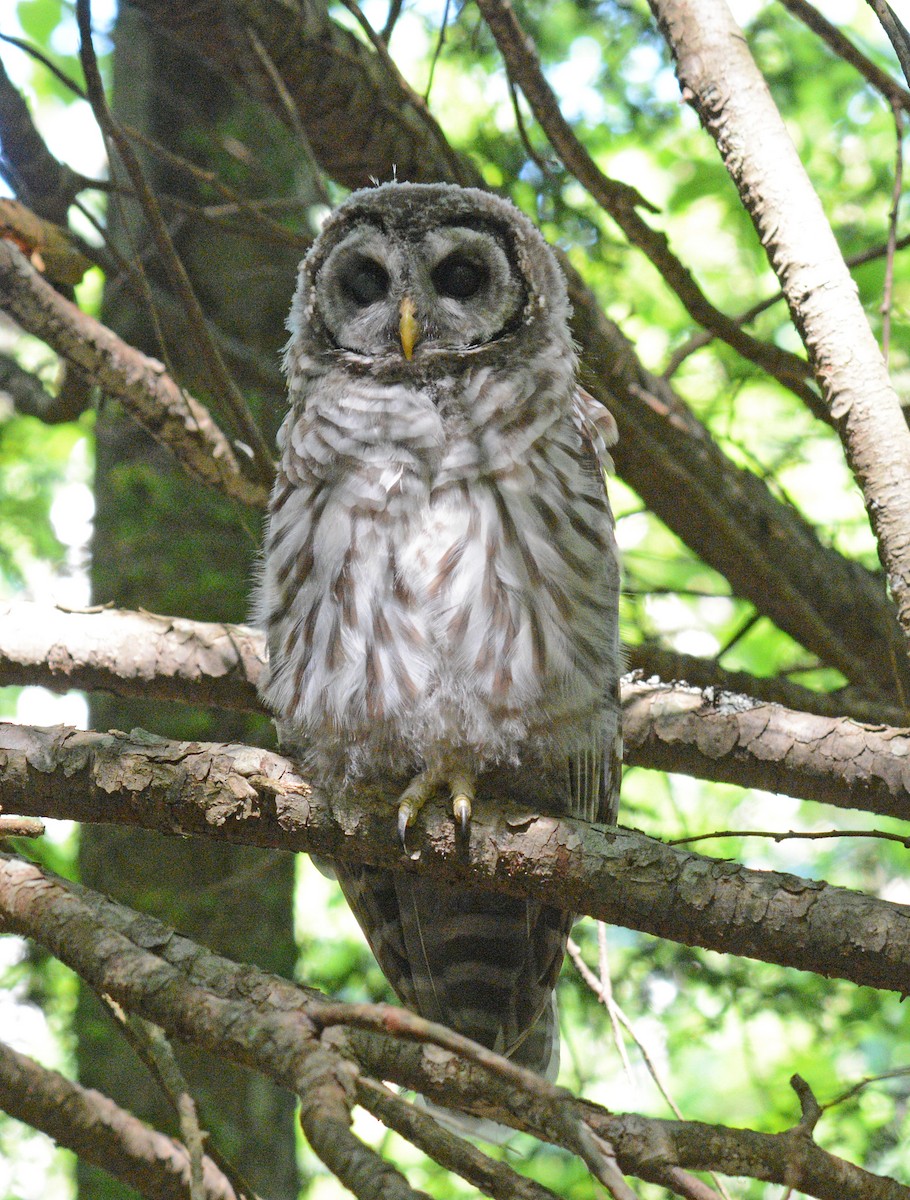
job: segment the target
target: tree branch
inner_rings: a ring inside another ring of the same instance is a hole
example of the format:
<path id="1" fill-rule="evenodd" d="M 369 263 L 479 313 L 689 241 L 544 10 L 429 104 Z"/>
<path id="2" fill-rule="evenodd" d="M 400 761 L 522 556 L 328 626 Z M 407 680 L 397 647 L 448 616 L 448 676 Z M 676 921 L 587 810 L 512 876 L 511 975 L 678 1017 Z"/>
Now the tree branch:
<path id="1" fill-rule="evenodd" d="M 267 498 L 267 488 L 243 474 L 235 452 L 204 406 L 178 387 L 158 361 L 147 357 L 63 297 L 40 276 L 16 247 L 0 238 L 0 305 L 27 331 L 42 339 L 57 353 L 90 375 L 103 391 L 117 398 L 137 421 L 178 459 L 191 474 L 240 502 L 263 508 Z"/>
<path id="2" fill-rule="evenodd" d="M 615 1148 L 621 1170 L 666 1186 L 674 1168 L 710 1170 L 796 1186 L 821 1200 L 909 1200 L 910 1190 L 890 1179 L 869 1174 L 817 1147 L 802 1124 L 775 1135 L 692 1122 L 658 1120 L 611 1113 L 590 1102 L 576 1101 L 539 1079 L 526 1096 L 516 1092 L 513 1076 L 521 1069 L 476 1046 L 477 1055 L 463 1059 L 435 1047 L 432 1034 L 438 1031 L 445 1045 L 473 1045 L 455 1035 L 388 1006 L 369 1006 L 387 1031 L 418 1029 L 431 1035 L 425 1044 L 411 1044 L 383 1034 L 334 1023 L 317 1038 L 321 1014 L 333 1013 L 333 1023 L 366 1007 L 326 1004 L 318 994 L 246 965 L 223 959 L 150 917 L 141 916 L 108 899 L 57 878 L 33 864 L 0 855 L 0 927 L 37 940 L 99 990 L 115 996 L 121 1004 L 162 1026 L 171 1036 L 254 1069 L 295 1090 L 304 1073 L 300 1064 L 318 1054 L 343 1076 L 347 1068 L 340 1055 L 360 1063 L 374 1078 L 386 1078 L 444 1104 L 454 1104 L 509 1124 L 519 1109 L 534 1132 L 548 1141 L 563 1123 L 557 1112 L 572 1113 Z M 357 1071 L 349 1077 L 357 1088 Z"/>
<path id="3" fill-rule="evenodd" d="M 722 673 L 705 661 L 667 653 L 649 662 L 691 677 L 696 687 L 628 676 L 622 683 L 623 723 L 628 765 L 685 772 L 701 778 L 760 788 L 832 804 L 910 819 L 908 750 L 910 734 L 896 728 L 882 728 L 881 712 L 871 711 L 872 727 L 852 718 L 797 710 L 733 691 L 727 684 L 763 682 L 744 673 Z M 265 658 L 263 634 L 246 626 L 199 622 L 125 610 L 101 609 L 73 613 L 50 605 L 19 602 L 0 605 L 0 683 L 110 691 L 114 694 L 220 707 L 236 711 L 264 712 L 257 693 Z M 672 667 L 699 668 L 709 668 L 703 680 Z M 819 695 L 791 685 L 796 699 Z"/>
<path id="4" fill-rule="evenodd" d="M 559 1200 L 556 1194 L 546 1187 L 517 1173 L 507 1163 L 494 1161 L 470 1144 L 441 1127 L 429 1114 L 406 1102 L 379 1082 L 361 1077 L 357 1083 L 357 1099 L 361 1106 L 441 1165 L 460 1175 L 484 1194 L 502 1200 Z"/>
<path id="5" fill-rule="evenodd" d="M 622 691 L 624 741 L 628 763 L 777 792 L 847 808 L 857 808 L 910 821 L 910 731 L 865 725 L 848 718 L 833 718 L 797 711 L 713 688 L 702 690 L 684 685 L 625 679 Z"/>
<path id="6" fill-rule="evenodd" d="M 421 811 L 420 854 L 413 860 L 402 855 L 387 794 L 364 788 L 355 796 L 327 799 L 313 792 L 288 759 L 254 747 L 166 741 L 138 731 L 131 735 L 0 724 L 0 806 L 4 811 L 90 822 L 135 825 L 172 834 L 214 837 L 231 842 L 314 853 L 452 880 L 470 878 L 479 886 L 518 895 L 533 894 L 559 907 L 674 940 L 904 992 L 907 988 L 906 962 L 910 951 L 910 908 L 786 874 L 753 870 L 662 844 L 638 832 L 549 817 L 499 801 L 495 772 L 483 778 L 467 858 L 441 802 Z"/>
<path id="7" fill-rule="evenodd" d="M 872 8 L 879 20 L 892 46 L 899 61 L 906 80 L 910 83 L 910 35 L 905 27 L 899 20 L 887 0 L 867 0 L 868 4 Z"/>
<path id="8" fill-rule="evenodd" d="M 3 132 L 2 144 L 4 165 L 10 183 L 32 209 L 41 216 L 60 225 L 66 224 L 69 206 L 85 183 L 82 177 L 52 155 L 34 123 L 29 108 L 18 91 L 13 85 L 0 60 L 0 128 Z"/>
<path id="9" fill-rule="evenodd" d="M 509 0 L 476 0 L 505 61 L 510 78 L 521 88 L 534 114 L 564 165 L 617 223 L 631 242 L 645 253 L 693 319 L 800 396 L 814 412 L 819 406 L 819 397 L 803 382 L 811 369 L 806 361 L 793 353 L 760 341 L 743 330 L 741 323 L 727 316 L 708 301 L 690 272 L 674 254 L 664 233 L 651 227 L 636 211 L 636 206 L 648 203 L 632 189 L 604 176 L 560 112 L 558 100 L 543 75 L 532 41 L 525 35 Z"/>
<path id="10" fill-rule="evenodd" d="M 818 381 L 839 430 L 851 468 L 860 484 L 905 638 L 910 639 L 910 501 L 905 484 L 910 474 L 910 432 L 852 280 L 820 203 L 764 81 L 724 0 L 652 0 L 652 5 L 677 61 L 677 73 L 684 93 L 715 140 L 785 292 L 793 319 L 808 349 Z"/>
<path id="11" fill-rule="evenodd" d="M 0 684 L 5 685 L 37 685 L 63 692 L 74 688 L 107 691 L 117 695 L 217 707 L 237 711 L 262 711 L 256 689 L 264 663 L 265 647 L 262 633 L 247 626 L 200 622 L 142 612 L 104 608 L 76 611 L 30 602 L 0 603 Z"/>
<path id="12" fill-rule="evenodd" d="M 0 1108 L 10 1116 L 28 1124 L 151 1200 L 190 1200 L 190 1157 L 184 1145 L 153 1129 L 97 1091 L 82 1087 L 0 1042 Z M 216 1164 L 206 1156 L 203 1160 L 203 1187 L 206 1200 L 239 1200 L 236 1192 Z"/>
<path id="13" fill-rule="evenodd" d="M 309 1019 L 256 1009 L 252 1004 L 222 999 L 203 986 L 188 982 L 183 972 L 121 932 L 114 931 L 99 915 L 99 896 L 70 888 L 26 863 L 0 855 L 0 930 L 34 936 L 96 989 L 177 1037 L 213 1054 L 261 1071 L 301 1097 L 301 1121 L 313 1147 L 329 1169 L 362 1200 L 413 1200 L 422 1195 L 410 1189 L 401 1175 L 349 1132 L 349 1104 L 337 1096 L 345 1075 L 351 1075 L 352 1066 L 321 1046 Z M 137 917 L 130 928 L 134 936 L 141 919 Z"/>
<path id="14" fill-rule="evenodd" d="M 908 723 L 908 709 L 886 701 L 876 693 L 850 687 L 831 692 L 820 692 L 802 685 L 784 676 L 757 676 L 745 671 L 725 669 L 715 660 L 675 651 L 654 643 L 624 644 L 624 660 L 630 670 L 639 672 L 644 679 L 658 675 L 662 681 L 684 682 L 705 690 L 712 689 L 741 694 L 756 700 L 780 705 L 806 713 L 838 718 L 849 717 L 861 722 L 902 727 Z M 4 669 L 4 640 L 0 631 L 0 678 Z"/>
<path id="15" fill-rule="evenodd" d="M 785 7 L 823 40 L 836 55 L 850 64 L 877 90 L 893 105 L 900 106 L 910 115 L 910 92 L 864 54 L 833 24 L 807 0 L 781 0 Z"/>

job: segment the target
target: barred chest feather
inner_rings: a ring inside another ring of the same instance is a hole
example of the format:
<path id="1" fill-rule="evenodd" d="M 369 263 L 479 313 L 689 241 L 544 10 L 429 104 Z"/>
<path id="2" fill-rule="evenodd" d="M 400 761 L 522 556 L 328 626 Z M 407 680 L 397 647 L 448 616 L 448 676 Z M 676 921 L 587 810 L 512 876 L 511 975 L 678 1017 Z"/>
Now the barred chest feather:
<path id="1" fill-rule="evenodd" d="M 357 774 L 357 761 L 388 761 L 398 769 L 427 761 L 437 745 L 469 747 L 479 763 L 518 760 L 524 753 L 589 744 L 604 725 L 604 681 L 616 676 L 615 612 L 618 583 L 604 482 L 565 363 L 526 374 L 523 387 L 486 369 L 460 379 L 458 391 L 322 374 L 310 384 L 301 368 L 297 401 L 283 426 L 281 467 L 273 496 L 258 613 L 268 632 L 272 674 L 266 698 L 303 743 L 318 745 L 322 757 L 342 756 L 347 774 Z"/>

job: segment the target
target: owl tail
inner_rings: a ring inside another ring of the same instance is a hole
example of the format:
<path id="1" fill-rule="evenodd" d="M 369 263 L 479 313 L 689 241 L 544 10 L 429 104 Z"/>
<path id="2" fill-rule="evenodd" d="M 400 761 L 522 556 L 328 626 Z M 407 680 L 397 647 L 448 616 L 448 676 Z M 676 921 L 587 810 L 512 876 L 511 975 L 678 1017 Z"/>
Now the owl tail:
<path id="1" fill-rule="evenodd" d="M 559 1069 L 560 1047 L 557 1003 L 555 992 L 550 995 L 550 1003 L 520 1047 L 507 1057 L 554 1082 Z M 416 1096 L 416 1102 L 435 1118 L 444 1128 L 458 1135 L 467 1134 L 493 1144 L 504 1145 L 516 1136 L 516 1130 L 489 1119 L 477 1117 L 432 1103 L 421 1096 Z M 549 1057 L 546 1071 L 540 1071 L 538 1067 L 544 1055 Z M 528 1055 L 529 1061 L 525 1061 L 523 1053 Z"/>
<path id="2" fill-rule="evenodd" d="M 335 864 L 335 871 L 345 895 L 383 971 L 401 1001 L 427 1019 L 442 1023 L 549 1079 L 555 1078 L 559 1064 L 558 1020 L 554 992 L 572 919 L 569 914 L 533 900 L 521 899 L 370 868 Z M 491 1140 L 490 1132 L 475 1128 L 474 1118 L 448 1113 L 447 1122 Z"/>

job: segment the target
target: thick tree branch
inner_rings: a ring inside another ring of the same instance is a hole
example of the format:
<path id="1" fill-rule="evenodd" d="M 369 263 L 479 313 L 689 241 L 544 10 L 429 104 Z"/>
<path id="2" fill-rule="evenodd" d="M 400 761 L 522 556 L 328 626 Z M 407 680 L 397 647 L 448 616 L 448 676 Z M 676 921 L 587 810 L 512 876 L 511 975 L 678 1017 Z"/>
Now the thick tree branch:
<path id="1" fill-rule="evenodd" d="M 652 0 L 652 5 L 677 61 L 677 73 L 684 93 L 715 140 L 785 292 L 792 316 L 806 346 L 822 392 L 840 431 L 850 466 L 859 482 L 906 639 L 910 637 L 910 500 L 905 483 L 910 475 L 910 432 L 852 280 L 820 203 L 764 81 L 724 0 Z"/>
<path id="2" fill-rule="evenodd" d="M 744 673 L 723 673 L 704 660 L 666 654 L 642 659 L 647 666 L 669 668 L 665 674 L 685 676 L 696 688 L 628 677 L 622 687 L 627 762 L 631 765 L 680 771 L 700 777 L 771 790 L 851 808 L 910 818 L 904 752 L 910 742 L 903 730 L 882 728 L 882 713 L 869 705 L 857 705 L 878 727 L 872 728 L 839 714 L 834 697 L 828 713 L 794 710 L 756 696 L 733 693 L 733 686 L 764 682 Z M 64 690 L 74 687 L 252 712 L 262 710 L 257 694 L 266 652 L 262 633 L 245 626 L 207 623 L 108 608 L 73 613 L 48 605 L 19 602 L 0 606 L 0 684 L 36 684 Z M 794 699 L 827 698 L 790 684 Z"/>
<path id="3" fill-rule="evenodd" d="M 644 679 L 657 675 L 662 681 L 684 682 L 705 690 L 711 688 L 744 695 L 754 700 L 777 704 L 801 712 L 836 718 L 848 717 L 861 722 L 902 727 L 910 722 L 910 712 L 873 693 L 849 687 L 832 692 L 818 692 L 783 676 L 756 676 L 749 672 L 725 669 L 715 660 L 671 650 L 653 642 L 624 646 L 625 662 L 631 671 L 638 671 Z M 4 671 L 3 637 L 0 632 L 0 679 Z"/>
<path id="4" fill-rule="evenodd" d="M 557 819 L 487 798 L 498 795 L 495 773 L 482 779 L 468 855 L 456 840 L 452 823 L 441 802 L 423 809 L 417 831 L 421 853 L 412 859 L 402 855 L 388 796 L 364 789 L 353 797 L 327 799 L 313 792 L 288 759 L 255 747 L 172 742 L 137 731 L 132 735 L 0 725 L 0 805 L 6 812 L 140 826 L 171 834 L 208 836 L 238 843 L 309 852 L 454 880 L 469 877 L 479 886 L 521 895 L 533 893 L 549 903 L 670 939 L 900 991 L 910 991 L 906 965 L 910 950 L 910 909 L 822 883 L 774 872 L 755 871 L 664 845 L 640 833 Z"/>
<path id="5" fill-rule="evenodd" d="M 62 691 L 75 688 L 108 691 L 117 695 L 217 707 L 237 711 L 261 711 L 256 689 L 264 662 L 265 647 L 262 633 L 247 626 L 201 622 L 141 612 L 103 608 L 74 612 L 46 604 L 16 602 L 0 604 L 0 685 L 36 685 Z"/>
<path id="6" fill-rule="evenodd" d="M 77 612 L 46 604 L 19 601 L 0 604 L 0 685 L 41 686 L 64 692 L 73 688 L 241 711 L 260 711 L 257 689 L 266 653 L 262 633 L 247 626 L 199 622 L 143 612 L 100 608 Z M 907 722 L 907 712 L 870 693 L 848 688 L 835 693 L 819 693 L 781 677 L 763 678 L 746 673 L 725 670 L 712 661 L 650 645 L 626 646 L 627 665 L 645 675 L 683 681 L 704 689 L 715 688 L 823 716 L 846 717 L 875 724 L 901 726 Z"/>
<path id="7" fill-rule="evenodd" d="M 265 507 L 267 487 L 246 477 L 231 446 L 206 409 L 173 381 L 159 362 L 142 354 L 62 296 L 36 272 L 16 247 L 0 238 L 0 306 L 24 328 L 47 343 L 57 353 L 87 373 L 104 392 L 115 397 L 148 432 L 169 449 L 188 471 L 205 483 L 246 504 Z"/>
<path id="8" fill-rule="evenodd" d="M 822 1200 L 908 1200 L 910 1190 L 887 1178 L 874 1176 L 823 1151 L 801 1125 L 777 1135 L 678 1121 L 663 1121 L 610 1113 L 589 1102 L 576 1102 L 537 1079 L 527 1095 L 516 1094 L 512 1075 L 526 1073 L 478 1047 L 466 1060 L 433 1044 L 434 1029 L 444 1045 L 472 1046 L 456 1035 L 409 1016 L 405 1010 L 368 1006 L 384 1028 L 406 1037 L 421 1030 L 426 1044 L 414 1044 L 342 1024 L 346 1010 L 353 1016 L 364 1007 L 323 1003 L 318 994 L 246 965 L 225 960 L 154 920 L 22 861 L 0 855 L 0 926 L 40 942 L 100 990 L 166 1029 L 169 1035 L 258 1070 L 295 1090 L 305 1073 L 300 1064 L 316 1058 L 355 1087 L 360 1076 L 337 1057 L 343 1054 L 365 1066 L 371 1075 L 414 1088 L 440 1103 L 455 1104 L 508 1123 L 519 1109 L 537 1134 L 551 1141 L 565 1111 L 576 1114 L 615 1148 L 622 1171 L 665 1184 L 674 1167 L 747 1175 L 783 1185 L 789 1183 Z M 333 1023 L 317 1036 L 329 1012 Z"/>
<path id="9" fill-rule="evenodd" d="M 859 808 L 910 821 L 910 730 L 864 725 L 851 719 L 837 719 L 793 710 L 733 693 L 627 678 L 622 691 L 624 737 L 627 762 L 778 792 L 847 808 Z"/>
<path id="10" fill-rule="evenodd" d="M 26 863 L 0 855 L 0 930 L 34 936 L 98 991 L 165 1029 L 168 1034 L 214 1054 L 263 1072 L 301 1097 L 301 1122 L 316 1151 L 334 1174 L 362 1200 L 413 1200 L 422 1194 L 412 1191 L 402 1176 L 350 1133 L 347 1094 L 353 1083 L 344 1084 L 352 1069 L 334 1053 L 322 1047 L 309 1019 L 276 1011 L 257 1011 L 252 1004 L 222 999 L 206 988 L 188 982 L 183 972 L 99 919 L 97 898 L 81 896 Z"/>
<path id="11" fill-rule="evenodd" d="M 614 455 L 618 471 L 656 514 L 700 556 L 728 578 L 736 594 L 747 597 L 783 630 L 852 680 L 889 696 L 910 691 L 910 667 L 905 660 L 903 642 L 881 580 L 820 543 L 816 534 L 799 514 L 773 497 L 762 479 L 733 465 L 666 382 L 646 371 L 620 329 L 603 316 L 591 291 L 565 260 L 575 314 L 573 330 L 586 362 L 585 386 L 614 411 L 621 436 Z M 363 186 L 372 177 L 410 179 L 484 185 L 473 165 L 453 152 L 424 104 L 375 51 L 329 21 L 320 2 L 305 5 L 292 33 L 285 5 L 246 0 L 244 10 L 271 60 L 281 72 L 318 161 L 327 174 L 347 187 Z M 131 0 L 156 26 L 212 62 L 244 88 L 261 75 L 263 102 L 288 119 L 228 6 Z"/>
<path id="12" fill-rule="evenodd" d="M 0 1042 L 0 1110 L 48 1135 L 59 1145 L 69 1149 L 150 1200 L 190 1200 L 190 1157 L 184 1145 L 153 1129 L 97 1091 L 81 1087 Z M 237 1200 L 237 1193 L 211 1158 L 203 1158 L 203 1187 L 206 1200 Z"/>

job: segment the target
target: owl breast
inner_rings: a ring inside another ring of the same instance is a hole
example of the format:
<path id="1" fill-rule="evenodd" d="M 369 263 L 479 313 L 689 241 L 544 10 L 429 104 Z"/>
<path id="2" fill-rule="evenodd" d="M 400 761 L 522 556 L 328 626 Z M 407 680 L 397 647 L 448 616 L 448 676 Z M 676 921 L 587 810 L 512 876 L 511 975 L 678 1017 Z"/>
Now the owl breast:
<path id="1" fill-rule="evenodd" d="M 503 410 L 502 397 L 489 399 L 489 379 L 462 391 L 472 402 L 454 407 L 438 396 L 405 389 L 351 388 L 324 413 L 325 392 L 290 415 L 283 431 L 282 468 L 273 498 L 262 601 L 273 666 L 267 699 L 307 742 L 349 753 L 348 774 L 354 759 L 425 762 L 437 745 L 468 747 L 480 762 L 512 761 L 558 737 L 560 745 L 589 739 L 603 718 L 603 682 L 616 662 L 609 611 L 617 602 L 611 528 L 601 473 L 571 413 L 537 394 L 533 418 L 520 419 L 521 406 L 504 406 L 511 428 L 485 445 L 475 425 L 490 429 L 488 406 Z"/>

